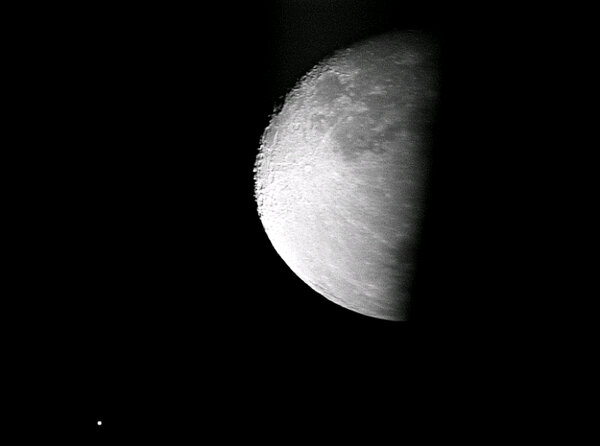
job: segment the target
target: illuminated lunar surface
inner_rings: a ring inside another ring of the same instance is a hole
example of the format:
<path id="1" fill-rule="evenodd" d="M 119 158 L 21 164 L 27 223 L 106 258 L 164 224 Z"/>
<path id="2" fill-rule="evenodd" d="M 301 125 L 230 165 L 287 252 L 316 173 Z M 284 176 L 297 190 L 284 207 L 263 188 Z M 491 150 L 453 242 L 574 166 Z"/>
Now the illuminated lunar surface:
<path id="1" fill-rule="evenodd" d="M 410 286 L 414 270 L 428 169 L 432 125 L 438 96 L 438 81 L 435 44 L 419 32 L 403 32 L 384 35 L 369 39 L 336 53 L 312 69 L 286 97 L 283 107 L 273 117 L 263 136 L 255 167 L 255 194 L 260 218 L 267 235 L 276 251 L 295 274 L 313 289 L 328 299 L 346 308 L 371 317 L 392 320 L 406 320 L 410 303 Z"/>

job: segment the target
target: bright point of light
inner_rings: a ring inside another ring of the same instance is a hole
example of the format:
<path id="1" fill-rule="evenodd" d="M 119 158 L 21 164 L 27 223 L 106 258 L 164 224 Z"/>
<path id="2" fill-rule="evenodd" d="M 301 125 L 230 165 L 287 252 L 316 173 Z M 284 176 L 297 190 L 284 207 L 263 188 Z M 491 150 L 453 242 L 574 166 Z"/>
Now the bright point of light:
<path id="1" fill-rule="evenodd" d="M 100 426 L 102 425 L 102 421 L 97 421 L 97 425 Z"/>

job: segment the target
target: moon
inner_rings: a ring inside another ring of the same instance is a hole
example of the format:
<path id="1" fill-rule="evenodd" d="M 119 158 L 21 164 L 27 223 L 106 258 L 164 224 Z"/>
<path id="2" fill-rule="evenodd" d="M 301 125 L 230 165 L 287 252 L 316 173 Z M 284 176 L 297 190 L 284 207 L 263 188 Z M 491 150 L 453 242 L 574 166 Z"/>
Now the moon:
<path id="1" fill-rule="evenodd" d="M 263 134 L 254 170 L 255 197 L 259 216 L 265 231 L 275 250 L 297 276 L 319 294 L 341 306 L 367 316 L 389 320 L 407 320 L 409 316 L 411 283 L 414 273 L 430 160 L 432 126 L 435 120 L 439 93 L 438 50 L 434 39 L 424 33 L 413 31 L 390 33 L 367 39 L 335 53 L 308 72 L 287 95 L 281 109 L 275 112 Z"/>

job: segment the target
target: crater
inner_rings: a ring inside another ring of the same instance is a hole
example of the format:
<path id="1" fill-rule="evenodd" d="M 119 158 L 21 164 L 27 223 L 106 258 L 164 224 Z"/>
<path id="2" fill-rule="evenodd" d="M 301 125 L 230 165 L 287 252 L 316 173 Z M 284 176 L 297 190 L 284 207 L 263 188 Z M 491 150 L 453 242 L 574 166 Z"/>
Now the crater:
<path id="1" fill-rule="evenodd" d="M 336 74 L 330 73 L 326 73 L 318 78 L 313 95 L 314 106 L 328 108 L 340 97 L 346 94 L 345 88 Z"/>
<path id="2" fill-rule="evenodd" d="M 385 138 L 387 134 L 376 130 L 378 122 L 365 114 L 353 116 L 349 116 L 341 121 L 333 130 L 332 137 L 335 143 L 333 149 L 334 152 L 340 153 L 344 161 L 351 162 L 368 152 L 380 155 L 386 152 L 387 145 Z"/>

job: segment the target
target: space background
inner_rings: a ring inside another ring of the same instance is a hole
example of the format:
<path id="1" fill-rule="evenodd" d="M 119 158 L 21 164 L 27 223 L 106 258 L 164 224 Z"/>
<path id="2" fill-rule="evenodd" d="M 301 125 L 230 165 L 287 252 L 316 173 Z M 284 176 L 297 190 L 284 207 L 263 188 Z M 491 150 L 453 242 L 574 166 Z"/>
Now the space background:
<path id="1" fill-rule="evenodd" d="M 490 277 L 509 265 L 489 255 L 506 241 L 489 206 L 496 194 L 486 188 L 496 160 L 505 151 L 488 130 L 499 109 L 483 112 L 479 105 L 503 95 L 497 68 L 488 66 L 489 40 L 479 39 L 488 27 L 484 16 L 471 22 L 459 11 L 445 9 L 433 4 L 377 0 L 283 1 L 199 3 L 195 7 L 102 5 L 29 11 L 25 21 L 38 31 L 22 38 L 31 50 L 26 57 L 36 68 L 25 73 L 43 125 L 29 130 L 28 173 L 38 181 L 26 184 L 34 217 L 26 221 L 32 274 L 22 281 L 20 304 L 31 330 L 24 330 L 25 354 L 33 363 L 26 371 L 38 398 L 30 424 L 76 436 L 123 439 L 166 432 L 203 437 L 210 432 L 222 438 L 278 438 L 308 434 L 315 426 L 344 424 L 387 435 L 403 429 L 406 414 L 429 414 L 428 399 L 445 393 L 452 402 L 465 375 L 452 366 L 476 352 L 485 352 L 491 325 L 519 308 L 507 285 Z M 363 316 L 333 304 L 307 287 L 277 255 L 260 224 L 253 195 L 253 167 L 261 137 L 272 113 L 295 83 L 322 58 L 363 38 L 392 30 L 426 29 L 439 39 L 442 53 L 440 116 L 434 139 L 434 158 L 413 293 L 413 311 L 409 322 L 390 322 Z"/>

